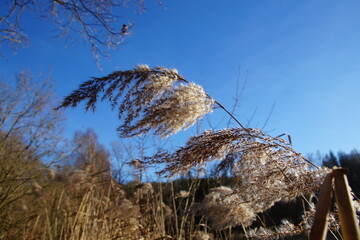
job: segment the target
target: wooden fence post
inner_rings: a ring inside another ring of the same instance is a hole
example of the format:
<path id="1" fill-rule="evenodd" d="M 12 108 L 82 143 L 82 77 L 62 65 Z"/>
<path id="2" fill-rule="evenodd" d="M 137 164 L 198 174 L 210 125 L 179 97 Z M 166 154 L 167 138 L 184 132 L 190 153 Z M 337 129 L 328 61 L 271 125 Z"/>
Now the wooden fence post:
<path id="1" fill-rule="evenodd" d="M 346 176 L 346 170 L 344 169 L 338 168 L 333 170 L 334 175 L 335 189 L 335 195 L 336 201 L 338 208 L 340 221 L 341 231 L 344 240 L 360 240 L 360 234 L 358 221 L 355 210 L 353 206 L 350 190 Z"/>

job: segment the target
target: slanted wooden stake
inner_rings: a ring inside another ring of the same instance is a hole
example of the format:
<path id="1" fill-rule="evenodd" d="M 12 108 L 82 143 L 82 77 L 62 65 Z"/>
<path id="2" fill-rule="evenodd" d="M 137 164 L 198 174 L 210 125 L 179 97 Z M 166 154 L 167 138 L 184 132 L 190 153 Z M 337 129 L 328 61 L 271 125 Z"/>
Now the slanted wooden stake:
<path id="1" fill-rule="evenodd" d="M 314 218 L 314 222 L 312 226 L 309 238 L 309 240 L 324 240 L 326 239 L 328 220 L 328 216 L 330 208 L 331 201 L 332 195 L 332 190 L 333 174 L 331 171 L 326 177 L 321 187 L 319 199 L 316 209 L 315 217 Z"/>
<path id="2" fill-rule="evenodd" d="M 351 199 L 350 188 L 347 181 L 346 174 L 346 170 L 341 168 L 335 168 L 327 175 L 321 187 L 319 199 L 316 210 L 313 226 L 312 226 L 309 238 L 311 240 L 325 240 L 326 238 L 328 221 L 327 220 L 330 208 L 332 198 L 332 194 L 333 182 L 334 181 L 335 188 L 334 189 L 336 202 L 338 207 L 341 230 L 342 236 L 344 240 L 360 240 L 360 232 L 355 210 L 352 203 Z"/>
<path id="3" fill-rule="evenodd" d="M 352 203 L 351 198 L 350 190 L 346 176 L 346 170 L 339 168 L 333 170 L 335 182 L 335 196 L 339 212 L 340 223 L 342 236 L 346 240 L 360 240 L 360 234 L 358 222 L 355 210 Z"/>

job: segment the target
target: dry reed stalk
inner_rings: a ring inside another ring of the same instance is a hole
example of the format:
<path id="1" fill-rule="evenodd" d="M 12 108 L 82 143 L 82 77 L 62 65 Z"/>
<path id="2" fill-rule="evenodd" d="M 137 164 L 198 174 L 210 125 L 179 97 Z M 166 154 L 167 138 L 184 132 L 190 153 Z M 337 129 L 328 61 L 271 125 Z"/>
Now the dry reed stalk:
<path id="1" fill-rule="evenodd" d="M 72 188 L 72 185 L 65 184 L 57 182 L 51 182 L 52 186 L 47 186 L 43 189 L 44 193 L 40 198 L 32 196 L 38 207 L 31 209 L 31 213 L 37 214 L 37 218 L 31 220 L 23 232 L 22 239 L 32 240 L 33 239 L 57 239 L 61 240 L 76 239 L 93 240 L 91 239 L 107 240 L 116 238 L 120 240 L 139 239 L 139 213 L 137 208 L 129 201 L 123 198 L 122 193 L 114 192 L 116 188 L 107 188 L 110 190 L 102 190 L 103 184 L 99 183 L 90 191 L 80 192 L 67 191 L 67 188 Z"/>
<path id="2" fill-rule="evenodd" d="M 181 240 L 186 231 L 185 230 L 186 225 L 189 224 L 190 210 L 191 206 L 195 201 L 195 193 L 198 188 L 200 184 L 200 182 L 199 178 L 196 178 L 191 180 L 190 184 L 189 189 L 186 195 L 188 196 L 186 197 L 185 198 L 185 206 L 184 206 L 181 218 L 180 227 L 180 232 L 178 238 Z M 191 234 L 191 231 L 187 231 L 190 232 Z M 190 226 L 191 228 L 191 223 Z"/>

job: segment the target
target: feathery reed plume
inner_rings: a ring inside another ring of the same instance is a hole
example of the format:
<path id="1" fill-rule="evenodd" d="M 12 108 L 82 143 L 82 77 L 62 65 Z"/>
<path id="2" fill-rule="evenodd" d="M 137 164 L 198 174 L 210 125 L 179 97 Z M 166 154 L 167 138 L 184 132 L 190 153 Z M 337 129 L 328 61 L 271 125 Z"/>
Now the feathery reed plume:
<path id="1" fill-rule="evenodd" d="M 312 193 L 318 190 L 325 176 L 330 170 L 326 168 L 311 168 L 308 163 L 304 161 L 302 157 L 295 152 L 289 151 L 285 151 L 281 149 L 273 149 L 269 147 L 264 147 L 259 149 L 254 149 L 250 152 L 243 153 L 238 161 L 235 165 L 234 174 L 240 180 L 237 187 L 239 192 L 243 197 L 245 201 L 251 202 L 252 207 L 256 213 L 265 211 L 279 201 L 291 201 L 297 197 L 308 193 Z"/>
<path id="2" fill-rule="evenodd" d="M 118 115 L 119 119 L 124 118 L 123 124 L 119 126 L 118 130 L 123 137 L 129 137 L 137 135 L 153 130 L 155 134 L 162 137 L 166 137 L 177 132 L 182 129 L 186 129 L 191 126 L 205 114 L 212 112 L 215 101 L 205 93 L 201 86 L 189 82 L 179 75 L 176 70 L 171 70 L 161 67 L 150 68 L 146 65 L 139 65 L 135 68 L 127 71 L 118 71 L 101 78 L 94 78 L 80 85 L 80 87 L 64 99 L 63 103 L 58 108 L 71 106 L 75 107 L 81 102 L 86 100 L 86 110 L 95 110 L 97 101 L 107 99 L 111 104 L 112 108 L 118 107 Z"/>
<path id="3" fill-rule="evenodd" d="M 221 229 L 239 225 L 249 226 L 255 218 L 255 214 L 260 213 L 270 208 L 278 201 L 289 201 L 305 194 L 317 191 L 329 169 L 312 167 L 306 159 L 296 152 L 281 138 L 273 138 L 256 129 L 243 129 L 236 128 L 216 131 L 206 131 L 200 135 L 190 138 L 185 147 L 181 148 L 174 153 L 162 155 L 162 161 L 168 164 L 163 172 L 171 175 L 188 170 L 198 164 L 217 159 L 223 160 L 229 153 L 236 157 L 233 161 L 233 175 L 238 179 L 238 183 L 233 190 L 227 188 L 227 194 L 220 192 L 217 188 L 205 198 L 205 202 L 202 202 L 201 212 L 209 219 L 213 218 L 212 224 L 216 228 Z M 223 213 L 221 219 L 217 218 L 218 213 L 213 213 L 213 208 Z M 209 199 L 216 199 L 215 203 L 211 205 Z M 222 207 L 217 206 L 218 202 Z M 237 221 L 233 218 L 240 219 Z"/>
<path id="4" fill-rule="evenodd" d="M 40 197 L 42 193 L 43 188 L 38 182 L 34 181 L 33 181 L 31 185 L 32 189 L 32 192 L 35 196 Z"/>
<path id="5" fill-rule="evenodd" d="M 255 220 L 256 216 L 254 212 L 251 207 L 250 203 L 244 201 L 240 195 L 235 193 L 235 191 L 228 187 L 221 186 L 221 187 L 211 189 L 211 192 L 204 198 L 200 204 L 195 204 L 192 209 L 192 211 L 202 215 L 209 220 L 212 227 L 218 230 L 220 230 L 231 227 L 240 226 L 238 225 L 249 226 Z"/>
<path id="6" fill-rule="evenodd" d="M 247 236 L 251 239 L 280 239 L 284 238 L 288 239 L 288 237 L 295 236 L 303 233 L 303 236 L 308 235 L 308 231 L 310 231 L 314 219 L 315 209 L 313 205 L 309 211 L 306 211 L 302 217 L 302 221 L 296 225 L 295 225 L 286 219 L 282 220 L 279 226 L 267 228 L 263 227 L 259 227 L 251 229 L 247 232 Z M 329 223 L 328 229 L 335 232 L 339 231 L 339 227 L 338 220 L 331 212 L 328 219 Z"/>
<path id="7" fill-rule="evenodd" d="M 46 175 L 49 180 L 55 180 L 56 176 L 56 172 L 52 169 L 46 169 Z"/>
<path id="8" fill-rule="evenodd" d="M 261 227 L 252 229 L 248 231 L 247 236 L 251 239 L 278 239 L 282 238 L 296 235 L 303 231 L 303 229 L 301 229 L 285 219 L 286 220 L 282 220 L 281 224 L 279 226 L 272 229 Z"/>
<path id="9" fill-rule="evenodd" d="M 215 238 L 212 235 L 212 234 L 207 233 L 203 231 L 195 231 L 192 239 L 195 240 L 212 240 Z"/>
<path id="10" fill-rule="evenodd" d="M 154 192 L 153 186 L 149 183 L 142 183 L 137 185 L 136 184 L 135 189 L 140 190 L 138 191 L 136 192 L 140 194 L 138 195 L 144 196 L 149 194 L 153 194 Z"/>
<path id="11" fill-rule="evenodd" d="M 289 144 L 279 137 L 272 137 L 267 135 L 258 129 L 250 129 L 233 128 L 214 131 L 208 130 L 197 136 L 191 137 L 187 142 L 185 146 L 172 153 L 164 153 L 156 155 L 157 159 L 153 162 L 162 163 L 167 163 L 167 167 L 160 173 L 169 173 L 171 176 L 178 173 L 182 173 L 187 171 L 191 168 L 209 161 L 216 160 L 223 160 L 229 154 L 235 154 L 239 157 L 236 165 L 247 161 L 240 161 L 240 159 L 245 158 L 253 159 L 255 164 L 258 165 L 257 161 L 262 159 L 254 159 L 255 155 L 262 154 L 270 157 L 275 165 L 281 166 L 276 162 L 279 160 L 287 163 L 282 168 L 289 167 L 290 169 L 303 168 L 307 168 L 314 165 L 301 155 L 292 149 Z M 251 168 L 252 163 L 247 165 Z M 253 155 L 251 158 L 249 154 Z M 258 170 L 261 171 L 260 167 Z"/>

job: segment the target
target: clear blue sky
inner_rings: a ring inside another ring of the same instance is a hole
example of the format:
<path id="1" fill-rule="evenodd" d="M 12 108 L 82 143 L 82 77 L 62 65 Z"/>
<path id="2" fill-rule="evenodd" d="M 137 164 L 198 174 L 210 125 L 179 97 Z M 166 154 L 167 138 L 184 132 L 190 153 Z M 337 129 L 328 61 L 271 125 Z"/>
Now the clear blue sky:
<path id="1" fill-rule="evenodd" d="M 285 132 L 291 135 L 295 149 L 305 154 L 320 151 L 324 153 L 330 150 L 337 151 L 342 150 L 347 152 L 355 148 L 360 149 L 360 94 L 360 1 L 312 1 L 299 0 L 267 1 L 247 1 L 231 0 L 225 1 L 203 0 L 164 0 L 165 9 L 151 3 L 147 5 L 148 11 L 140 16 L 128 15 L 135 23 L 132 36 L 128 38 L 127 43 L 114 52 L 110 61 L 102 60 L 103 71 L 97 68 L 89 47 L 79 41 L 75 46 L 67 45 L 61 40 L 50 40 L 52 27 L 47 24 L 26 15 L 22 20 L 31 42 L 28 48 L 19 50 L 17 54 L 6 53 L 8 60 L 0 59 L 0 73 L 10 79 L 11 74 L 23 68 L 36 72 L 52 70 L 52 75 L 56 83 L 56 92 L 61 97 L 71 92 L 82 82 L 93 76 L 103 76 L 115 70 L 125 70 L 142 63 L 154 66 L 174 67 L 189 80 L 203 85 L 207 92 L 224 105 L 231 109 L 240 65 L 240 85 L 247 81 L 237 112 L 238 119 L 245 124 L 253 117 L 249 127 L 263 127 L 274 103 L 275 107 L 264 130 L 275 136 Z M 116 113 L 112 113 L 106 105 L 101 105 L 96 113 L 84 113 L 83 109 L 67 110 L 65 132 L 70 137 L 75 130 L 84 130 L 90 126 L 98 133 L 101 143 L 108 144 L 118 138 L 115 131 L 117 124 Z M 226 121 L 221 122 L 222 117 L 215 113 L 213 120 L 215 126 L 221 129 Z M 124 18 L 125 24 L 129 18 Z"/>

